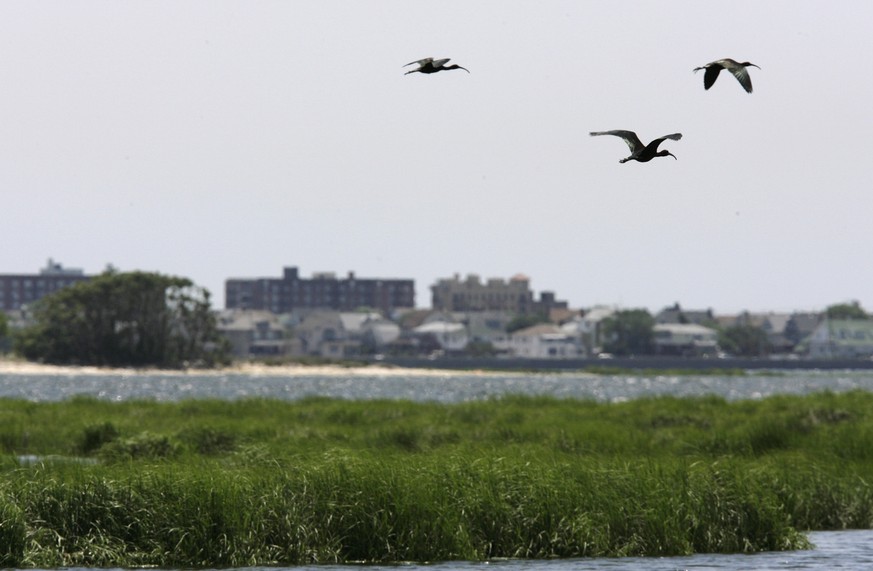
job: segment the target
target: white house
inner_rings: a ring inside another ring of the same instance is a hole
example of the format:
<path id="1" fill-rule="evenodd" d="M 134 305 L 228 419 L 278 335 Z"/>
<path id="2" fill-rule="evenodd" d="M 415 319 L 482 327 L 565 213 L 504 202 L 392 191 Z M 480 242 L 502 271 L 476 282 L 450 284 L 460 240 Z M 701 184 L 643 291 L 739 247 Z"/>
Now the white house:
<path id="1" fill-rule="evenodd" d="M 299 354 L 301 345 L 296 340 L 287 338 L 285 330 L 274 313 L 262 310 L 227 309 L 216 313 L 216 323 L 218 332 L 229 341 L 232 354 L 237 357 L 245 358 L 257 356 L 273 356 Z"/>
<path id="2" fill-rule="evenodd" d="M 873 357 L 873 320 L 840 320 L 824 319 L 814 330 L 806 342 L 808 346 L 808 356 L 814 358 L 866 358 Z"/>
<path id="3" fill-rule="evenodd" d="M 656 352 L 660 354 L 685 355 L 706 355 L 715 354 L 718 350 L 718 334 L 716 330 L 701 325 L 690 323 L 666 323 L 654 325 L 653 329 Z"/>
<path id="4" fill-rule="evenodd" d="M 489 343 L 500 354 L 509 353 L 509 341 L 510 337 L 505 329 L 515 316 L 509 312 L 489 311 L 477 311 L 475 312 L 459 312 L 453 314 L 453 321 L 465 324 L 470 341 L 475 341 Z"/>
<path id="5" fill-rule="evenodd" d="M 344 326 L 339 312 L 328 310 L 322 310 L 309 313 L 302 317 L 301 321 L 294 326 L 294 334 L 301 341 L 304 353 L 308 355 L 315 355 L 330 358 L 342 358 L 357 352 L 359 343 L 350 338 Z"/>
<path id="6" fill-rule="evenodd" d="M 340 320 L 347 335 L 352 339 L 360 341 L 367 339 L 377 347 L 383 347 L 398 339 L 401 333 L 400 325 L 385 318 L 378 313 L 372 312 L 361 313 L 357 312 L 340 313 Z"/>
<path id="7" fill-rule="evenodd" d="M 601 332 L 601 328 L 603 320 L 613 315 L 617 311 L 613 308 L 602 306 L 598 306 L 586 311 L 583 315 L 575 317 L 561 326 L 561 330 L 565 333 L 575 336 L 577 338 L 583 353 L 581 356 L 598 354 L 602 345 Z"/>
<path id="8" fill-rule="evenodd" d="M 576 336 L 564 331 L 556 325 L 548 324 L 540 324 L 513 332 L 510 336 L 510 351 L 513 356 L 527 358 L 549 358 L 553 359 L 568 358 L 576 358 L 584 356 L 584 352 Z"/>
<path id="9" fill-rule="evenodd" d="M 444 351 L 460 351 L 466 348 L 469 340 L 466 328 L 463 324 L 445 321 L 435 321 L 423 324 L 413 329 L 413 334 L 417 336 L 432 336 Z"/>

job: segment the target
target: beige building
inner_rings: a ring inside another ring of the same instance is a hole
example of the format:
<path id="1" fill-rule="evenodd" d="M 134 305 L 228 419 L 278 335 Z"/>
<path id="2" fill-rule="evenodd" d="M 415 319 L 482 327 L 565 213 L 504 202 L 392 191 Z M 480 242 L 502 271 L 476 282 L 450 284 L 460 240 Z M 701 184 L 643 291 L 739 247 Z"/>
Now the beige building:
<path id="1" fill-rule="evenodd" d="M 550 291 L 541 291 L 539 300 L 535 299 L 534 294 L 530 287 L 530 280 L 525 274 L 517 274 L 506 280 L 499 278 L 490 278 L 484 283 L 477 274 L 469 274 L 463 280 L 456 273 L 452 278 L 441 279 L 431 287 L 432 295 L 432 308 L 437 311 L 454 312 L 505 312 L 516 315 L 525 315 L 538 314 L 547 316 L 555 309 L 567 310 L 568 302 L 556 299 L 555 293 Z"/>
<path id="2" fill-rule="evenodd" d="M 506 311 L 519 314 L 526 314 L 532 311 L 534 304 L 533 294 L 529 285 L 529 278 L 519 273 L 508 280 L 498 278 L 491 278 L 482 283 L 478 275 L 470 274 L 463 281 L 457 273 L 453 278 L 440 280 L 432 287 L 432 307 L 437 310 L 454 312 L 477 311 Z"/>

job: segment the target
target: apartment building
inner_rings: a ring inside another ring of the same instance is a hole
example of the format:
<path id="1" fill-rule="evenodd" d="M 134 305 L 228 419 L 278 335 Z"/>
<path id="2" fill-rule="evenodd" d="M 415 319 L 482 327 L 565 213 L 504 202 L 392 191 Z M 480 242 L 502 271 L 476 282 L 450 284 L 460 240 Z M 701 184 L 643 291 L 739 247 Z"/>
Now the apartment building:
<path id="1" fill-rule="evenodd" d="M 358 278 L 352 271 L 344 278 L 339 278 L 332 272 L 315 273 L 309 278 L 302 278 L 297 267 L 285 267 L 281 278 L 229 279 L 225 281 L 225 308 L 230 309 L 253 309 L 266 310 L 279 314 L 301 309 L 332 309 L 338 311 L 350 311 L 364 307 L 376 309 L 388 314 L 397 309 L 410 309 L 415 307 L 414 279 L 402 279 Z"/>
<path id="2" fill-rule="evenodd" d="M 528 277 L 522 274 L 517 274 L 507 280 L 492 277 L 483 283 L 477 274 L 470 274 L 463 280 L 456 273 L 452 278 L 441 279 L 431 287 L 432 295 L 432 307 L 436 310 L 454 312 L 485 311 L 502 311 L 522 315 L 538 313 L 547 314 L 552 308 L 567 308 L 567 302 L 557 300 L 553 292 L 542 292 L 539 300 L 535 300 Z"/>
<path id="3" fill-rule="evenodd" d="M 45 268 L 41 269 L 38 274 L 0 274 L 0 310 L 7 311 L 17 311 L 26 305 L 34 302 L 47 295 L 78 282 L 90 279 L 81 269 L 65 268 L 61 264 L 49 259 Z"/>

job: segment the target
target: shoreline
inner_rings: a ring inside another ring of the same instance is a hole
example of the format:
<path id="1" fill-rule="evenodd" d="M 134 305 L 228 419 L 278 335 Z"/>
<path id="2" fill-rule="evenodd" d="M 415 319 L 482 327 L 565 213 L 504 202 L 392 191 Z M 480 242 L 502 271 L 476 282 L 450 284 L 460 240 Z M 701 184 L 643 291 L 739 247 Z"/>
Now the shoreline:
<path id="1" fill-rule="evenodd" d="M 238 374 L 256 376 L 310 376 L 314 375 L 333 376 L 404 376 L 441 377 L 454 373 L 450 370 L 426 368 L 410 368 L 387 365 L 366 365 L 346 366 L 339 364 L 320 364 L 316 365 L 298 364 L 271 365 L 260 363 L 236 363 L 225 367 L 210 369 L 195 369 L 122 368 L 66 365 L 51 365 L 4 357 L 0 357 L 0 374 L 33 375 L 57 375 L 61 376 L 82 375 L 117 376 L 140 376 L 144 375 L 167 376 L 219 376 L 231 374 Z M 493 371 L 469 370 L 466 374 L 483 376 L 497 374 Z"/>

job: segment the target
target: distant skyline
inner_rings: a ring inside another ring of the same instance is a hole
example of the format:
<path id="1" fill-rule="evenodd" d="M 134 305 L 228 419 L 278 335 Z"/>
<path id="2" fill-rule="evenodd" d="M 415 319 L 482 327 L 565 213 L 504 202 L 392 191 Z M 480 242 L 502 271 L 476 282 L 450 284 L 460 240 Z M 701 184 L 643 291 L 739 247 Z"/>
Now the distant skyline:
<path id="1" fill-rule="evenodd" d="M 873 22 L 873 4 L 857 1 L 829 4 L 812 0 L 738 1 L 729 5 L 688 0 L 664 2 L 547 0 L 543 2 L 386 0 L 377 2 L 192 0 L 188 2 L 12 0 L 0 4 L 0 222 L 0 273 L 35 273 L 50 258 L 93 275 L 107 266 L 185 276 L 212 291 L 215 307 L 224 307 L 224 279 L 278 276 L 284 266 L 297 266 L 305 277 L 317 272 L 415 280 L 418 306 L 430 306 L 430 284 L 454 274 L 504 278 L 523 272 L 535 292 L 552 291 L 575 307 L 608 305 L 657 311 L 672 304 L 718 311 L 815 311 L 854 300 L 873 310 L 873 254 L 870 137 L 873 77 L 863 68 Z M 632 130 L 644 141 L 680 131 L 683 139 L 662 144 L 678 157 L 620 164 L 629 148 L 617 137 L 589 137 L 589 131 Z M 694 68 L 724 57 L 749 62 L 754 93 L 748 95 L 726 71 L 707 92 Z M 404 64 L 427 57 L 444 58 L 469 70 L 406 75 Z"/>
<path id="2" fill-rule="evenodd" d="M 831 302 L 815 308 L 800 308 L 788 311 L 770 309 L 752 310 L 722 311 L 711 305 L 691 307 L 677 300 L 657 308 L 646 308 L 654 315 L 663 310 L 673 307 L 678 303 L 684 311 L 711 310 L 718 315 L 727 315 L 745 313 L 765 313 L 822 312 L 829 306 L 842 303 L 850 304 L 859 301 L 854 299 Z M 428 285 L 414 284 L 417 291 L 426 290 L 428 296 L 424 300 L 416 298 L 416 309 L 432 308 L 431 286 L 444 279 L 450 280 L 456 278 L 463 282 L 472 277 L 477 277 L 482 285 L 491 279 L 497 279 L 507 282 L 519 276 L 530 277 L 523 274 L 515 274 L 511 276 L 484 276 L 472 272 L 465 274 L 456 274 L 441 277 Z M 332 274 L 339 280 L 347 280 L 351 274 L 360 279 L 395 279 L 400 280 L 409 279 L 408 276 L 368 276 L 359 274 L 353 270 L 346 272 L 338 272 L 329 270 L 310 272 L 300 272 L 300 279 L 309 280 L 321 275 Z M 38 271 L 18 272 L 7 272 L 0 270 L 0 275 L 38 275 L 50 266 L 56 274 L 66 273 L 78 276 L 82 268 L 72 267 L 50 258 Z M 543 292 L 552 292 L 558 302 L 568 302 L 569 309 L 591 309 L 598 306 L 607 306 L 622 309 L 638 308 L 643 306 L 628 307 L 612 304 L 575 305 L 559 292 L 546 288 L 538 289 L 531 287 L 534 300 L 539 301 Z M 265 279 L 270 280 L 281 279 L 283 272 L 281 271 L 275 274 L 252 276 L 228 276 L 227 280 L 238 279 Z M 225 288 L 221 287 L 221 304 L 216 303 L 218 292 L 211 290 L 214 310 L 225 308 Z M 93 276 L 109 269 L 108 266 L 97 272 L 82 272 L 86 275 Z M 136 271 L 136 268 L 124 269 L 111 265 L 112 269 L 120 271 Z M 864 311 L 870 311 L 867 307 Z"/>

